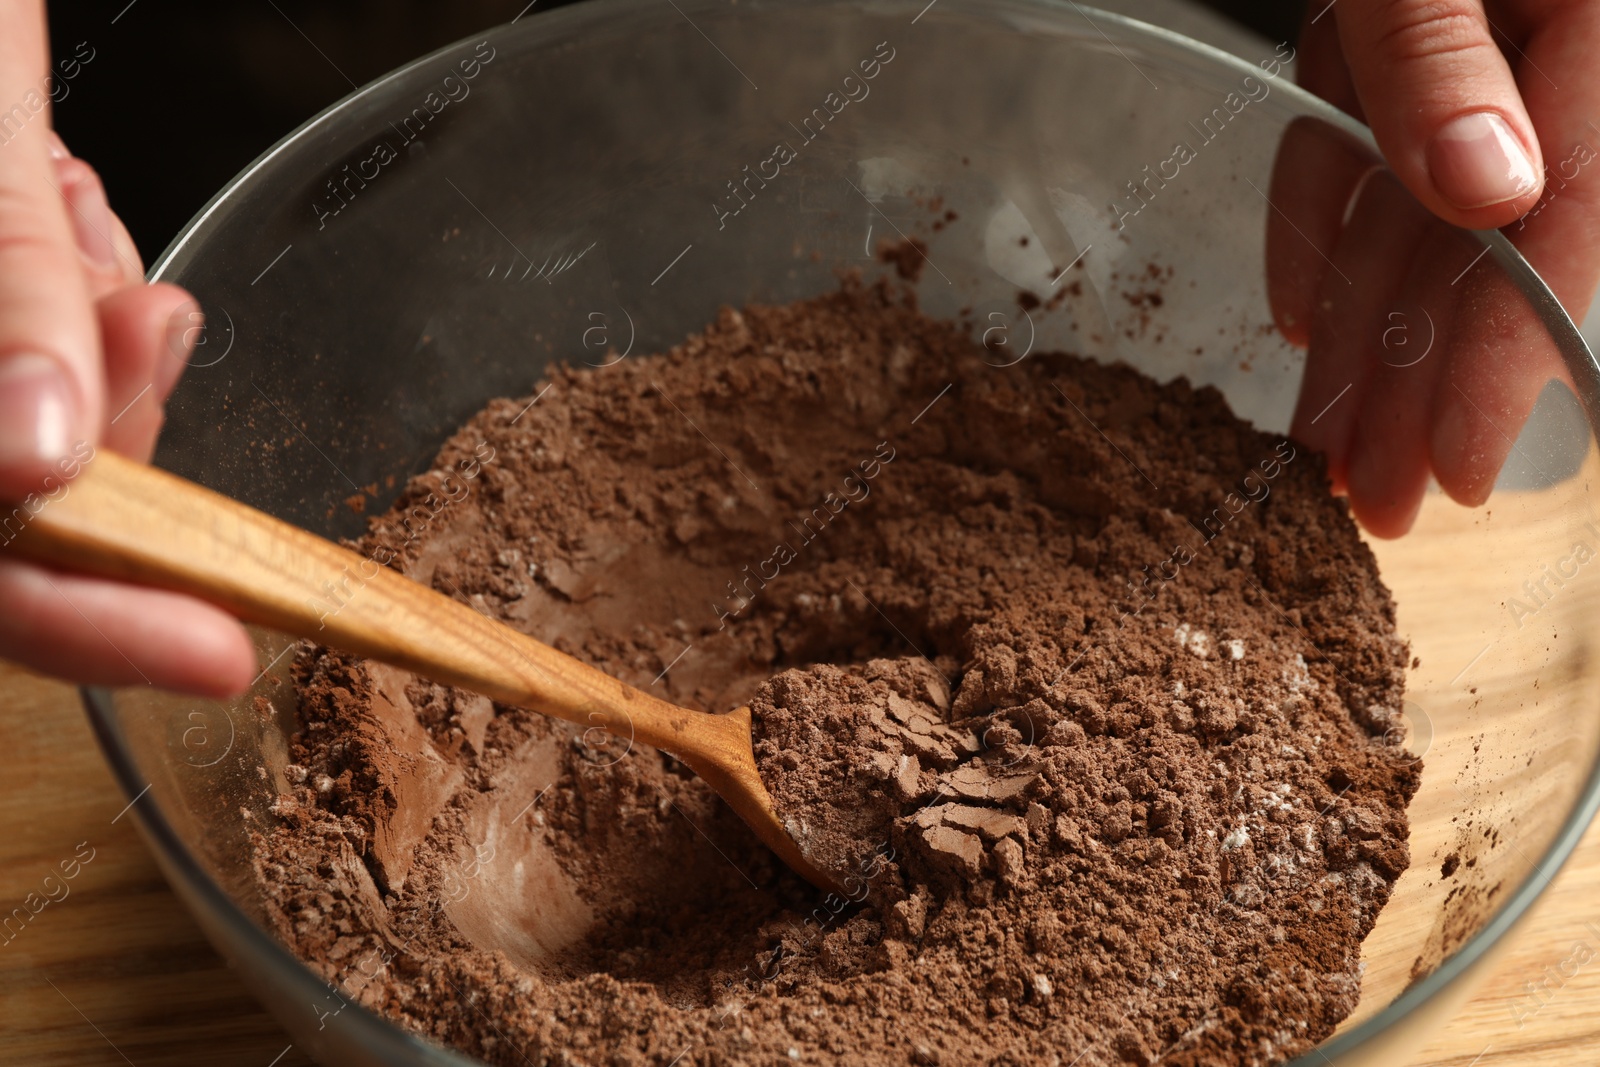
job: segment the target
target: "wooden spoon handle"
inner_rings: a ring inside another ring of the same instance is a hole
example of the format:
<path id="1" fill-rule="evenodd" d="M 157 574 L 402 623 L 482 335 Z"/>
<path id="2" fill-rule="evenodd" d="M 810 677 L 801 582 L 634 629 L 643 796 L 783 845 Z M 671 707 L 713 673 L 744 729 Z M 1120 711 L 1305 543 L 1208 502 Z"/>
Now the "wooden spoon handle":
<path id="1" fill-rule="evenodd" d="M 190 594 L 215 604 L 248 621 L 384 661 L 439 681 L 686 756 L 728 744 L 749 750 L 749 728 L 732 717 L 693 712 L 648 695 L 367 558 L 174 475 L 101 450 L 59 499 L 45 503 L 10 547 L 37 562 Z"/>

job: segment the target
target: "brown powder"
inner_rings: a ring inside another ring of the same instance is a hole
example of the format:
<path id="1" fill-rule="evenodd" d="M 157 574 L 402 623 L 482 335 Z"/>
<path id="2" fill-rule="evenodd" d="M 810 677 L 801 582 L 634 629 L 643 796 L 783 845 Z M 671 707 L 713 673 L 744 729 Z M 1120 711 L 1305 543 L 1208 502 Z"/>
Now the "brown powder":
<path id="1" fill-rule="evenodd" d="M 877 253 L 878 261 L 894 266 L 898 276 L 913 283 L 919 280 L 927 262 L 927 244 L 914 236 L 898 240 L 884 239 L 880 241 Z"/>
<path id="2" fill-rule="evenodd" d="M 996 370 L 978 345 L 888 287 L 847 283 L 842 292 L 793 306 L 732 312 L 670 352 L 591 372 L 553 369 L 544 399 L 496 400 L 466 426 L 358 547 L 389 546 L 404 572 L 656 694 L 710 711 L 751 703 L 763 773 L 798 839 L 845 878 L 849 896 L 820 894 L 781 867 L 701 782 L 668 756 L 319 648 L 299 656 L 300 719 L 279 826 L 259 837 L 257 868 L 273 930 L 341 991 L 417 1032 L 498 1064 L 1277 1063 L 1322 1040 L 1357 1002 L 1359 946 L 1407 861 L 1405 804 L 1417 786 L 1417 763 L 1386 741 L 1407 662 L 1387 592 L 1316 457 L 1236 421 L 1218 394 L 1056 354 Z"/>

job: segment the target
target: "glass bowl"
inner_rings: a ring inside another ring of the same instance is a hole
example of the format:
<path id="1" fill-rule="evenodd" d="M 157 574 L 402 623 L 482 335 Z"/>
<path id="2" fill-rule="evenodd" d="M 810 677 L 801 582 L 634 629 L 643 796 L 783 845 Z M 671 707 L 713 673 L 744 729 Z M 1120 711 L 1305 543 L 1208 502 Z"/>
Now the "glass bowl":
<path id="1" fill-rule="evenodd" d="M 837 267 L 880 270 L 871 253 L 880 238 L 914 234 L 929 241 L 919 295 L 934 315 L 969 309 L 976 330 L 1001 329 L 1013 352 L 1072 348 L 1075 329 L 1097 333 L 1105 351 L 1164 381 L 1180 375 L 1221 389 L 1238 413 L 1270 431 L 1286 431 L 1306 360 L 1272 328 L 1264 261 L 1275 166 L 1288 131 L 1310 131 L 1377 165 L 1366 130 L 1288 83 L 1282 48 L 1251 62 L 1107 12 L 1040 0 L 780 3 L 775 0 L 603 0 L 504 26 L 426 57 L 357 92 L 284 139 L 203 209 L 151 272 L 196 292 L 209 318 L 191 367 L 169 405 L 159 464 L 325 536 L 355 536 L 365 523 L 342 502 L 371 485 L 382 508 L 455 427 L 491 397 L 528 395 L 547 361 L 591 362 L 662 349 L 713 318 L 720 304 L 788 301 L 835 287 Z M 1598 460 L 1588 419 L 1600 379 L 1587 349 L 1546 288 L 1500 235 L 1451 232 L 1430 254 L 1492 284 L 1519 346 L 1565 363 L 1567 383 L 1548 386 L 1487 506 L 1467 511 L 1432 491 L 1410 536 L 1373 545 L 1414 653 L 1402 741 L 1425 765 L 1411 813 L 1413 862 L 1366 942 L 1362 1001 L 1356 1013 L 1305 1063 L 1393 1061 L 1448 1016 L 1577 841 L 1600 797 L 1600 647 L 1595 574 L 1574 551 L 1600 542 L 1590 487 Z M 303 1048 L 327 1064 L 465 1064 L 359 1007 L 262 931 L 246 834 L 272 819 L 295 713 L 286 637 L 258 634 L 263 674 L 247 697 L 221 704 L 150 691 L 86 692 L 98 736 L 169 879 L 212 939 Z M 1070 263 L 1089 296 L 1070 314 L 1020 311 L 1018 289 L 1045 290 Z M 1161 304 L 1123 299 L 1118 283 L 1153 264 L 1170 275 Z M 1172 172 L 1175 138 L 1203 146 Z"/>

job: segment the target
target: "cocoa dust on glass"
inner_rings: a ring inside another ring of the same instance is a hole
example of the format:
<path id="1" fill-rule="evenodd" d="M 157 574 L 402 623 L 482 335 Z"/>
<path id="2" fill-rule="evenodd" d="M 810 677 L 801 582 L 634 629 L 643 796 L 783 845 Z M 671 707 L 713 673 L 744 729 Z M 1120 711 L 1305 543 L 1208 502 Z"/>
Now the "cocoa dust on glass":
<path id="1" fill-rule="evenodd" d="M 276 826 L 256 839 L 256 871 L 273 931 L 350 999 L 423 1036 L 496 1064 L 1225 1064 L 1281 1062 L 1325 1038 L 1358 1001 L 1360 945 L 1408 861 L 1406 811 L 1420 767 L 1385 734 L 1400 705 L 1406 652 L 1372 558 L 1314 454 L 1235 419 L 1218 393 L 1057 354 L 996 369 L 961 326 L 927 319 L 899 287 L 848 281 L 839 292 L 789 306 L 734 309 L 669 352 L 597 370 L 550 369 L 542 398 L 497 399 L 466 424 L 358 545 L 411 576 L 655 694 L 706 711 L 752 706 L 762 773 L 798 839 L 840 874 L 846 891 L 826 896 L 781 867 L 705 785 L 669 755 L 317 647 L 298 655 L 299 717 Z"/>

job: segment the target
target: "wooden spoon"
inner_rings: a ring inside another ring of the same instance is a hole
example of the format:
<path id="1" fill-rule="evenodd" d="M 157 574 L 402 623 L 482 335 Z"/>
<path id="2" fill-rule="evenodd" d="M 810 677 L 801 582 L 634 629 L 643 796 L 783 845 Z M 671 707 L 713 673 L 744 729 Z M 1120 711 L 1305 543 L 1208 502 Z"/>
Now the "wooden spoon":
<path id="1" fill-rule="evenodd" d="M 251 622 L 389 663 L 439 681 L 669 752 L 699 774 L 786 864 L 821 889 L 835 890 L 834 882 L 809 862 L 782 823 L 755 765 L 749 707 L 718 715 L 688 710 L 651 696 L 365 557 L 172 474 L 101 451 L 68 486 L 65 495 L 44 505 L 10 547 L 40 563 L 195 595 Z"/>

